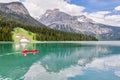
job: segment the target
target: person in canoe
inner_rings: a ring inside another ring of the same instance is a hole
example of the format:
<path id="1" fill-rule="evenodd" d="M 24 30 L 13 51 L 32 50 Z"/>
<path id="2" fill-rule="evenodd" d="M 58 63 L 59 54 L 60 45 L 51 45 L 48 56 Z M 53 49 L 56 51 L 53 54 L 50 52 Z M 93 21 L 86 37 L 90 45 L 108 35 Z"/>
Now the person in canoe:
<path id="1" fill-rule="evenodd" d="M 27 54 L 33 53 L 34 54 L 38 52 L 38 50 L 36 49 L 30 50 L 24 49 L 22 52 L 22 53 L 25 57 Z"/>

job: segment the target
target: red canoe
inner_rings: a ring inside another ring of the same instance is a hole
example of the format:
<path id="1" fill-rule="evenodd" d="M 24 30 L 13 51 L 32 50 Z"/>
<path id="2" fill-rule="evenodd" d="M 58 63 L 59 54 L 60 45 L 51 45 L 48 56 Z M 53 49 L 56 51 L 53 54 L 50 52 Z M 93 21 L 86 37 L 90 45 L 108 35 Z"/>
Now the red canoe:
<path id="1" fill-rule="evenodd" d="M 22 52 L 23 55 L 26 55 L 30 53 L 36 54 L 35 53 L 39 52 L 37 49 L 29 50 L 24 49 Z"/>

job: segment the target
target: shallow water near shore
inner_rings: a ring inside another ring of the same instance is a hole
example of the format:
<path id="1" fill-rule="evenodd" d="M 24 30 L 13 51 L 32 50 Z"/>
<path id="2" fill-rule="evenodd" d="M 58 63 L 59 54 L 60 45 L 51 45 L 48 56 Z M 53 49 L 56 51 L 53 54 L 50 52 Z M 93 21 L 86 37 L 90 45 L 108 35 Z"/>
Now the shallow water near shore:
<path id="1" fill-rule="evenodd" d="M 0 45 L 0 80 L 120 80 L 120 41 L 90 41 L 76 42 L 72 41 L 60 42 L 56 42 L 52 41 L 54 42 L 47 42 L 27 43 L 16 43 L 4 42 L 6 43 L 1 42 Z M 21 51 L 26 48 L 27 50 L 36 49 L 40 51 L 34 55 L 33 54 L 29 54 L 26 56 L 22 55 L 21 52 Z"/>

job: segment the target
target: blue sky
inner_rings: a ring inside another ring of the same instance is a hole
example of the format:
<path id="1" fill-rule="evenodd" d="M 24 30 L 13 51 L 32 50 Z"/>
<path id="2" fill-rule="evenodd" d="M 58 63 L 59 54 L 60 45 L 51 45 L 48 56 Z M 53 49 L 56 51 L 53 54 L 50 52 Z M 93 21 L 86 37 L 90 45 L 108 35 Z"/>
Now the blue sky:
<path id="1" fill-rule="evenodd" d="M 91 12 L 104 11 L 110 11 L 114 10 L 115 7 L 120 5 L 120 0 L 66 0 L 69 2 L 67 3 L 74 4 L 80 6 L 84 6 L 85 8 L 86 13 L 87 12 Z"/>

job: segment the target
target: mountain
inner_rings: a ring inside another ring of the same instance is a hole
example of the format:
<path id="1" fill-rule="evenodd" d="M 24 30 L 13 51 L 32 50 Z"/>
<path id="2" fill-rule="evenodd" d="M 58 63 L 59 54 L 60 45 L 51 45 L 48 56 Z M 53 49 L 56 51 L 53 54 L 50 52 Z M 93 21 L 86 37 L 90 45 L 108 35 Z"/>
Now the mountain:
<path id="1" fill-rule="evenodd" d="M 12 20 L 16 20 L 20 21 L 24 23 L 25 22 L 32 25 L 36 25 L 39 26 L 39 25 L 43 26 L 43 24 L 42 24 L 32 17 L 30 15 L 28 11 L 24 6 L 22 3 L 18 2 L 13 2 L 9 3 L 0 3 L 0 14 L 1 16 L 5 16 L 11 19 Z"/>
<path id="2" fill-rule="evenodd" d="M 90 19 L 83 15 L 79 16 L 72 16 L 66 13 L 59 11 L 59 9 L 55 9 L 53 10 L 48 10 L 37 20 L 40 22 L 53 29 L 57 29 L 58 30 L 70 32 L 81 33 L 89 35 L 94 36 L 101 40 L 120 40 L 120 28 L 118 27 L 107 25 L 97 23 L 91 19 Z"/>
<path id="3" fill-rule="evenodd" d="M 15 41 L 13 42 L 17 41 L 19 42 L 24 39 L 24 40 L 31 41 L 31 42 L 34 41 L 75 41 L 88 40 L 92 41 L 90 40 L 98 40 L 94 37 L 90 36 L 79 33 L 75 33 L 67 32 L 51 29 L 47 27 L 41 23 L 37 21 L 33 18 L 32 18 L 27 10 L 22 3 L 18 2 L 12 2 L 10 3 L 0 3 L 0 41 Z"/>
<path id="4" fill-rule="evenodd" d="M 1 11 L 8 13 L 14 13 L 22 15 L 29 15 L 29 14 L 28 10 L 24 7 L 22 3 L 18 2 L 12 2 L 10 3 L 0 3 L 0 7 Z"/>
<path id="5" fill-rule="evenodd" d="M 14 20 L 9 19 L 9 18 L 4 16 L 0 16 L 0 41 L 12 41 L 16 42 L 15 41 L 19 42 L 24 39 L 25 39 L 31 42 L 34 41 L 81 41 L 88 40 L 86 41 L 90 40 L 89 41 L 95 40 L 96 41 L 97 39 L 95 37 L 89 36 L 79 33 L 80 34 L 76 33 L 73 33 L 61 31 L 52 29 L 42 26 L 30 25 L 29 23 L 29 25 L 25 23 L 23 24 L 22 22 Z"/>

